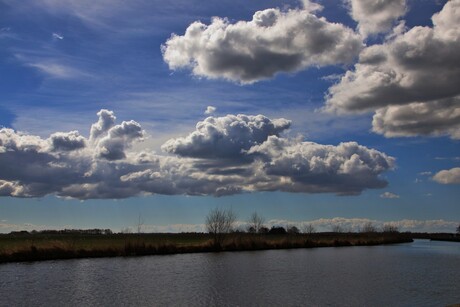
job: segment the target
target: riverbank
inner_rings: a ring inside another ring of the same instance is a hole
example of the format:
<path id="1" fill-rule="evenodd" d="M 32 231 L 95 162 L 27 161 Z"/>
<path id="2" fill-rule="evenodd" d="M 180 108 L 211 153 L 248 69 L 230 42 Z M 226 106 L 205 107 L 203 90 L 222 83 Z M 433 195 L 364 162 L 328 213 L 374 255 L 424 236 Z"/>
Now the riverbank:
<path id="1" fill-rule="evenodd" d="M 449 233 L 411 233 L 412 238 L 415 239 L 426 239 L 434 241 L 443 241 L 456 242 L 460 242 L 460 236 L 459 234 Z"/>
<path id="2" fill-rule="evenodd" d="M 118 257 L 210 252 L 227 251 L 243 251 L 277 249 L 328 247 L 378 245 L 412 242 L 411 238 L 405 234 L 389 233 L 327 233 L 305 234 L 291 234 L 279 235 L 236 233 L 227 235 L 221 245 L 216 246 L 209 234 L 199 233 L 183 233 L 179 234 L 106 234 L 93 235 L 77 234 L 28 234 L 0 235 L 0 263 L 81 258 L 112 257 Z"/>
<path id="3" fill-rule="evenodd" d="M 432 238 L 429 240 L 436 241 L 442 241 L 455 242 L 459 242 L 460 244 L 460 238 L 456 237 L 458 238 Z"/>

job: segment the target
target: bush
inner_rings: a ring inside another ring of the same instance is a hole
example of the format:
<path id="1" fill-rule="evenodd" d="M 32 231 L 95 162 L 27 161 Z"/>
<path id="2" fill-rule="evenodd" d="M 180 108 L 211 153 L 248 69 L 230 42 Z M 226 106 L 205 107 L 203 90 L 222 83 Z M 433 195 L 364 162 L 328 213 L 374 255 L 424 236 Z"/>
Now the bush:
<path id="1" fill-rule="evenodd" d="M 287 232 L 285 228 L 280 226 L 272 226 L 272 227 L 269 231 L 268 233 L 271 234 L 286 234 Z"/>

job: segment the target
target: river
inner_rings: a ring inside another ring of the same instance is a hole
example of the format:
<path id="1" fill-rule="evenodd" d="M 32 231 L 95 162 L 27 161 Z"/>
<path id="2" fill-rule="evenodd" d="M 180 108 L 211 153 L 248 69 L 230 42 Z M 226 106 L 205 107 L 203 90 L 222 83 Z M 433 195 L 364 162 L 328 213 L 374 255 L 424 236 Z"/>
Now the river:
<path id="1" fill-rule="evenodd" d="M 117 258 L 86 259 L 4 264 L 0 265 L 0 306 L 223 306 L 444 306 L 460 302 L 460 243 L 417 240 L 412 243 L 382 246 L 324 248 L 238 252 L 213 253 Z"/>

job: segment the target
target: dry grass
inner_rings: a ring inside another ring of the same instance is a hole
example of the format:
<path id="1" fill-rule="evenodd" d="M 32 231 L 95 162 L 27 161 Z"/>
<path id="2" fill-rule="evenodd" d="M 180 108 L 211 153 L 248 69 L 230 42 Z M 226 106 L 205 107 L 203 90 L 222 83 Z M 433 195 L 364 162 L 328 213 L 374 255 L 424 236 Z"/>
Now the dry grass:
<path id="1" fill-rule="evenodd" d="M 192 233 L 188 234 L 129 234 L 95 235 L 58 234 L 48 235 L 39 234 L 19 235 L 0 235 L 0 262 L 33 261 L 40 260 L 63 259 L 90 257 L 105 257 L 151 255 L 202 252 L 253 250 L 324 247 L 333 246 L 351 246 L 384 244 L 408 242 L 412 240 L 404 235 L 379 233 L 363 234 L 349 233 L 345 234 L 331 233 L 321 233 L 310 235 L 264 235 L 237 233 L 226 235 L 221 246 L 216 246 L 213 242 L 212 238 L 209 234 Z"/>

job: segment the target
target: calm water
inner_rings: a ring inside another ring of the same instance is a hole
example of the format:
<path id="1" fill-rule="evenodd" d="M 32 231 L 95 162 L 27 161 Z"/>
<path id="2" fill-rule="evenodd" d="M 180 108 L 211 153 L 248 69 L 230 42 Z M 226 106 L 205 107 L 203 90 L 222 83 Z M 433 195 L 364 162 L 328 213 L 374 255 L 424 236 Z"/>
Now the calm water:
<path id="1" fill-rule="evenodd" d="M 460 243 L 417 241 L 409 244 L 369 247 L 349 247 L 207 254 L 192 254 L 127 258 L 86 259 L 0 265 L 0 306 L 181 306 L 212 305 L 227 306 L 268 305 L 305 306 L 443 306 L 460 302 Z"/>

